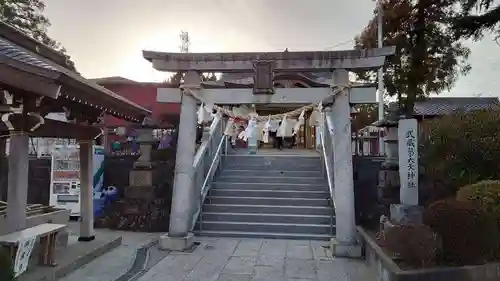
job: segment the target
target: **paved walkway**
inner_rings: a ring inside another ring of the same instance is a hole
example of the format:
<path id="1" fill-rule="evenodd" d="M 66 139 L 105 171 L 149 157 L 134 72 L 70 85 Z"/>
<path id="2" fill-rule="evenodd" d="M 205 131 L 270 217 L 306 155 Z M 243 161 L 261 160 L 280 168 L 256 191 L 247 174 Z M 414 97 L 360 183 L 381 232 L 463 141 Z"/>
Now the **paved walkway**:
<path id="1" fill-rule="evenodd" d="M 116 231 L 105 229 L 96 229 L 96 236 L 111 235 L 118 235 L 122 236 L 122 244 L 116 248 L 70 274 L 60 279 L 60 281 L 114 281 L 130 268 L 134 259 L 136 251 L 138 248 L 161 235 L 161 233 L 146 233 L 134 232 Z M 78 235 L 78 223 L 70 222 L 69 225 L 70 239 L 69 243 L 76 242 Z"/>
<path id="2" fill-rule="evenodd" d="M 368 270 L 363 261 L 330 258 L 324 246 L 326 242 L 310 241 L 272 240 L 250 239 L 210 238 L 196 237 L 201 243 L 193 253 L 172 253 L 160 262 L 138 280 L 141 281 L 288 281 L 375 281 L 374 277 Z"/>

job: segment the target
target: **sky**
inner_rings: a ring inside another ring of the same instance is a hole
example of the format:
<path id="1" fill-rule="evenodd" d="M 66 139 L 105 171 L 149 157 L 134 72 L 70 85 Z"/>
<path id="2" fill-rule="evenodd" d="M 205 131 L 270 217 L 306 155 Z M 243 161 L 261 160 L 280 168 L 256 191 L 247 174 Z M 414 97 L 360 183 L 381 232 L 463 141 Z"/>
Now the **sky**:
<path id="1" fill-rule="evenodd" d="M 48 31 L 50 36 L 61 43 L 72 57 L 78 70 L 87 78 L 94 78 L 112 76 L 121 76 L 138 81 L 161 81 L 168 77 L 166 73 L 155 71 L 149 62 L 142 58 L 142 50 L 151 50 L 171 52 L 179 52 L 181 30 L 188 32 L 191 41 L 190 52 L 283 51 L 286 47 L 291 51 L 352 49 L 352 40 L 366 25 L 372 16 L 375 2 L 371 0 L 184 0 L 180 1 L 166 0 L 44 0 L 46 7 L 45 14 L 52 24 Z M 469 60 L 473 69 L 466 77 L 460 77 L 454 88 L 440 96 L 500 96 L 500 47 L 489 35 L 480 42 L 467 42 L 472 52 Z"/>

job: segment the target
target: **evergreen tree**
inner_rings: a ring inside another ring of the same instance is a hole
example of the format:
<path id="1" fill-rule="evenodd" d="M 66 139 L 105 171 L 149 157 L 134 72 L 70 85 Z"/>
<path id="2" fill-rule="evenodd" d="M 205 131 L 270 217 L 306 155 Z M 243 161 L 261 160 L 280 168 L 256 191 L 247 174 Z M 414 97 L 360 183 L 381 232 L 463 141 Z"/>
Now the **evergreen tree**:
<path id="1" fill-rule="evenodd" d="M 497 35 L 497 40 L 500 36 L 500 3 L 492 0 L 460 0 L 461 7 L 461 11 L 460 15 L 454 18 L 453 27 L 457 35 L 460 37 L 468 38 L 472 37 L 476 39 L 481 38 L 486 31 L 494 31 Z M 473 13 L 475 11 L 478 13 Z"/>
<path id="2" fill-rule="evenodd" d="M 0 20 L 5 22 L 19 29 L 29 36 L 62 53 L 68 58 L 68 67 L 73 70 L 75 70 L 74 64 L 70 59 L 65 49 L 59 43 L 48 36 L 47 29 L 50 25 L 49 19 L 42 14 L 45 8 L 45 4 L 40 0 L 0 0 Z"/>

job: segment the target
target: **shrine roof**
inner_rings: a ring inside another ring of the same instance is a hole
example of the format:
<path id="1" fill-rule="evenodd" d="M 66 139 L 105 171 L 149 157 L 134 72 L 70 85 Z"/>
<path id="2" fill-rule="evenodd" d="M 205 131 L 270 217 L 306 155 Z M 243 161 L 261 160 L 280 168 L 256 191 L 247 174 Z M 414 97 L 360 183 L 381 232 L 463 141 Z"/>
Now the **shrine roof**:
<path id="1" fill-rule="evenodd" d="M 414 108 L 415 115 L 424 116 L 433 116 L 446 115 L 461 111 L 467 112 L 479 110 L 494 109 L 500 109 L 500 104 L 499 99 L 494 97 L 433 97 L 426 100 L 416 102 Z"/>
<path id="2" fill-rule="evenodd" d="M 124 77 L 118 76 L 112 76 L 110 77 L 91 78 L 87 80 L 89 80 L 99 85 L 127 85 L 148 86 L 156 86 L 167 87 L 172 85 L 166 82 L 142 82 L 129 79 Z"/>
<path id="3" fill-rule="evenodd" d="M 50 93 L 42 87 L 21 88 L 20 89 L 55 99 L 64 98 L 78 102 L 85 106 L 91 106 L 100 109 L 108 114 L 131 121 L 140 122 L 146 117 L 152 115 L 150 111 L 107 89 L 83 77 L 77 72 L 72 70 L 67 57 L 42 43 L 31 38 L 19 30 L 0 20 L 0 62 L 5 68 L 0 74 L 0 83 L 16 88 L 24 86 L 28 87 L 27 82 L 19 81 L 14 85 L 14 81 L 11 81 L 12 74 L 8 74 L 6 70 L 15 70 L 17 74 L 32 78 L 37 77 L 36 81 L 43 81 L 44 85 L 60 86 L 57 91 Z"/>

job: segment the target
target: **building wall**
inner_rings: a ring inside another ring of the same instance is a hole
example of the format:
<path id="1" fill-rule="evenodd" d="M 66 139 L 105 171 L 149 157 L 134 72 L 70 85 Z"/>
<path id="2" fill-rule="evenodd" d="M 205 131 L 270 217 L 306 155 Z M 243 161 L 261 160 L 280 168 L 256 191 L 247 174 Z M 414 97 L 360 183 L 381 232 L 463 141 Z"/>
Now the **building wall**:
<path id="1" fill-rule="evenodd" d="M 157 89 L 161 85 L 156 83 L 124 83 L 120 84 L 107 84 L 101 85 L 106 88 L 126 98 L 135 103 L 152 111 L 154 120 L 159 123 L 161 120 L 162 115 L 168 114 L 169 115 L 178 115 L 180 112 L 180 104 L 176 103 L 159 103 L 156 101 Z M 111 116 L 105 116 L 105 124 L 109 127 L 127 126 L 127 122 Z"/>

